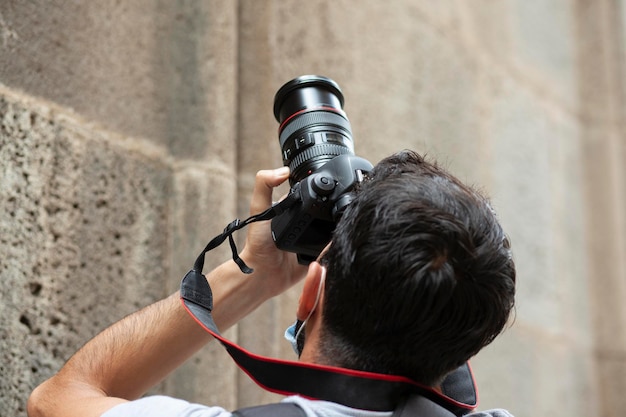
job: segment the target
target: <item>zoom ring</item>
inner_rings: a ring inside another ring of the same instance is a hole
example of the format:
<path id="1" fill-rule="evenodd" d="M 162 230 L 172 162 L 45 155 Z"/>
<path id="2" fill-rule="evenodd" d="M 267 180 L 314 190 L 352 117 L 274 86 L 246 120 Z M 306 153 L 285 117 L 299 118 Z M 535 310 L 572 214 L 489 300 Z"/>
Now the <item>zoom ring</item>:
<path id="1" fill-rule="evenodd" d="M 299 130 L 308 127 L 322 125 L 328 125 L 340 128 L 351 134 L 351 126 L 348 120 L 339 114 L 328 111 L 312 111 L 300 115 L 287 124 L 280 133 L 279 140 L 281 147 L 284 147 L 285 141 L 293 134 Z"/>
<path id="2" fill-rule="evenodd" d="M 320 156 L 327 156 L 330 158 L 344 154 L 350 154 L 352 153 L 350 149 L 344 146 L 332 144 L 321 144 L 304 150 L 293 158 L 289 165 L 291 172 L 295 172 L 303 163 L 313 158 Z"/>

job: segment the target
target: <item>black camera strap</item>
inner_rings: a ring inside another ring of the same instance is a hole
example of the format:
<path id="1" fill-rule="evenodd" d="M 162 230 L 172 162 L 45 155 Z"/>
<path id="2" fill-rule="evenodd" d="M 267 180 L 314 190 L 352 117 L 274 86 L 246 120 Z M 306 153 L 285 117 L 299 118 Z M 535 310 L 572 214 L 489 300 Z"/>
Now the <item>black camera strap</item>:
<path id="1" fill-rule="evenodd" d="M 233 259 L 233 260 L 239 267 L 242 272 L 246 274 L 252 273 L 253 269 L 249 268 L 239 256 L 234 239 L 232 235 L 235 231 L 239 230 L 253 222 L 269 220 L 281 214 L 300 200 L 300 195 L 292 190 L 286 197 L 263 212 L 251 216 L 243 221 L 236 219 L 227 226 L 221 234 L 213 238 L 206 246 L 197 258 L 194 264 L 193 270 L 201 272 L 204 266 L 205 254 L 223 243 L 228 237 Z"/>
<path id="2" fill-rule="evenodd" d="M 442 393 L 421 385 L 405 377 L 372 373 L 300 362 L 275 359 L 254 354 L 223 337 L 213 320 L 211 313 L 213 306 L 212 292 L 207 280 L 200 270 L 194 269 L 187 273 L 182 281 L 180 290 L 181 300 L 185 309 L 202 327 L 220 342 L 235 361 L 255 382 L 266 390 L 284 395 L 292 395 L 297 394 L 308 398 L 329 401 L 355 408 L 376 411 L 390 411 L 405 403 L 407 398 L 422 397 L 427 399 L 455 415 L 460 416 L 471 411 L 478 404 L 474 380 L 468 364 L 463 365 L 446 378 L 442 386 Z"/>

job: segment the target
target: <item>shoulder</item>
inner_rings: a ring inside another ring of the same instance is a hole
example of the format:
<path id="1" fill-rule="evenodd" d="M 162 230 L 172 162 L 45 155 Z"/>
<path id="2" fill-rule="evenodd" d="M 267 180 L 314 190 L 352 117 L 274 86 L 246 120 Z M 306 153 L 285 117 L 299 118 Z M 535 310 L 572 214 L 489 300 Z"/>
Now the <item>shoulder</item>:
<path id="1" fill-rule="evenodd" d="M 105 412 L 101 417 L 203 417 L 230 417 L 233 415 L 221 407 L 212 407 L 188 402 L 183 400 L 165 396 L 150 396 L 118 405 Z"/>

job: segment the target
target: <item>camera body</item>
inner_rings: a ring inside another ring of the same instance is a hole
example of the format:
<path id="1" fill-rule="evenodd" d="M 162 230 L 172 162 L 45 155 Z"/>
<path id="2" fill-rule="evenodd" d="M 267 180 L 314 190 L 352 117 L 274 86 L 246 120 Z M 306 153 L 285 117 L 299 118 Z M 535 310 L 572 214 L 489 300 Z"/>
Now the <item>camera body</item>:
<path id="1" fill-rule="evenodd" d="M 343 110 L 343 96 L 339 87 L 333 80 L 320 76 L 308 75 L 291 80 L 277 91 L 274 102 L 274 115 L 280 124 L 279 137 L 284 165 L 289 166 L 291 172 L 289 197 L 296 202 L 283 213 L 272 220 L 272 235 L 277 247 L 283 250 L 296 253 L 300 263 L 307 264 L 316 259 L 330 241 L 337 222 L 346 207 L 351 201 L 354 188 L 374 166 L 368 161 L 355 155 L 350 124 Z"/>

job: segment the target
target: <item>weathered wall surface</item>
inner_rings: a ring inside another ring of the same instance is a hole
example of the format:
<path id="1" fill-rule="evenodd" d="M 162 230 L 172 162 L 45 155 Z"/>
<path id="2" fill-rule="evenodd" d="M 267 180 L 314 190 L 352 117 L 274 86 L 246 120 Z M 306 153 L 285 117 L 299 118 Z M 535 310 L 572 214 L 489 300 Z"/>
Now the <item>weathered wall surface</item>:
<path id="1" fill-rule="evenodd" d="M 234 217 L 247 215 L 247 203 L 256 170 L 281 165 L 271 101 L 278 86 L 296 76 L 314 72 L 334 78 L 343 87 L 358 154 L 374 162 L 396 150 L 409 147 L 436 157 L 460 177 L 486 189 L 512 239 L 520 279 L 515 325 L 473 361 L 484 407 L 506 407 L 519 417 L 535 415 L 613 416 L 626 407 L 622 393 L 626 388 L 626 269 L 625 76 L 626 6 L 623 1 L 395 1 L 270 1 L 227 1 L 177 2 L 141 0 L 132 2 L 33 1 L 0 3 L 0 313 L 0 416 L 22 415 L 29 390 L 59 368 L 69 355 L 97 331 L 137 308 L 174 290 L 200 249 Z M 209 346 L 155 390 L 197 401 L 236 407 L 276 399 L 250 383 L 217 346 Z M 293 318 L 296 290 L 266 304 L 228 335 L 255 352 L 278 356 L 292 355 L 281 333 Z M 207 267 L 229 257 L 227 248 L 220 248 Z"/>
<path id="2" fill-rule="evenodd" d="M 108 138 L 58 115 L 52 110 L 36 104 L 8 99 L 4 96 L 0 101 L 2 115 L 0 145 L 2 168 L 0 243 L 2 250 L 2 302 L 0 318 L 0 331 L 2 335 L 2 415 L 15 415 L 33 381 L 54 371 L 73 349 L 124 312 L 128 312 L 164 294 L 166 265 L 156 260 L 167 256 L 167 236 L 159 232 L 168 225 L 168 200 L 171 190 L 169 169 L 157 161 L 112 146 Z M 141 277 L 149 269 L 153 285 L 147 286 L 135 277 Z"/>

